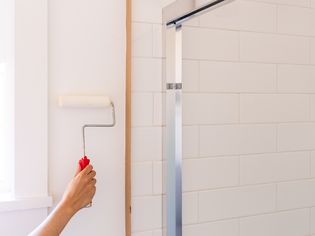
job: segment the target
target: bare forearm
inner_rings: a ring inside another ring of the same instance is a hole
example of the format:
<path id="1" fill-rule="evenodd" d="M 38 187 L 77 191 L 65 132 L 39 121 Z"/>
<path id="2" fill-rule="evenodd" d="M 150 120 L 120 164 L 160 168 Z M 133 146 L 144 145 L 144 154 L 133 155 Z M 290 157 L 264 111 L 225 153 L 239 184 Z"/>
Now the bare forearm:
<path id="1" fill-rule="evenodd" d="M 96 191 L 96 178 L 95 180 L 96 173 L 91 165 L 88 165 L 82 172 L 79 165 L 75 176 L 70 182 L 65 192 L 61 201 L 55 209 L 42 224 L 35 229 L 29 236 L 59 236 L 67 224 L 74 215 L 81 209 L 85 207 L 90 203 L 91 203 Z"/>
<path id="2" fill-rule="evenodd" d="M 66 203 L 60 203 L 44 222 L 32 232 L 29 236 L 59 236 L 64 228 L 70 220 L 75 213 Z"/>

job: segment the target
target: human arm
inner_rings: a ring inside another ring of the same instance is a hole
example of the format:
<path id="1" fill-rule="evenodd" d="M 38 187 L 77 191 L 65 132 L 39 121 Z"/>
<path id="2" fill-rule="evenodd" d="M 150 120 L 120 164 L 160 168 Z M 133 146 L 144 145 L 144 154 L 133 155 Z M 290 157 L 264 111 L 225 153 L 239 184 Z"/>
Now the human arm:
<path id="1" fill-rule="evenodd" d="M 67 224 L 74 215 L 81 209 L 87 206 L 92 200 L 95 194 L 96 190 L 95 183 L 96 185 L 96 178 L 95 180 L 96 173 L 91 165 L 88 165 L 84 170 L 80 171 L 80 167 L 78 166 L 75 177 L 71 180 L 65 192 L 61 201 L 54 210 L 41 225 L 36 228 L 29 236 L 59 236 Z"/>

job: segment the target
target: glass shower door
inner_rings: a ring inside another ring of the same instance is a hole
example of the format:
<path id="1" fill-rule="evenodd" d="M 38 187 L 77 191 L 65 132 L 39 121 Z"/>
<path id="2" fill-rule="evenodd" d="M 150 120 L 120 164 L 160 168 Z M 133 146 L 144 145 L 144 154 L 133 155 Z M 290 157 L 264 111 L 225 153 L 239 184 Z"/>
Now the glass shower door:
<path id="1" fill-rule="evenodd" d="M 292 24 L 287 23 L 299 14 L 311 16 L 313 11 L 310 4 L 292 0 L 289 6 L 283 2 L 239 0 L 190 19 L 182 24 L 182 173 L 182 235 L 187 236 L 298 236 L 315 235 L 315 181 L 314 177 L 315 123 L 315 82 L 315 50 L 315 44 L 310 28 L 304 28 L 314 23 L 306 19 Z M 166 223 L 168 207 L 166 207 L 164 218 Z"/>

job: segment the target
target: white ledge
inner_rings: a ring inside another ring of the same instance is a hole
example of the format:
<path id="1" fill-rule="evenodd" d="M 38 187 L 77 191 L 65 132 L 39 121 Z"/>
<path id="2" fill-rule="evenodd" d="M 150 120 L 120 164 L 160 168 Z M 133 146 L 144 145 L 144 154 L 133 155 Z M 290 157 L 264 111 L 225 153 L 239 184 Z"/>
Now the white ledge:
<path id="1" fill-rule="evenodd" d="M 26 210 L 42 208 L 46 208 L 51 207 L 53 202 L 52 197 L 48 196 L 41 196 L 37 197 L 19 198 L 7 198 L 3 197 L 2 199 L 0 196 L 0 212 L 17 211 L 22 210 Z"/>

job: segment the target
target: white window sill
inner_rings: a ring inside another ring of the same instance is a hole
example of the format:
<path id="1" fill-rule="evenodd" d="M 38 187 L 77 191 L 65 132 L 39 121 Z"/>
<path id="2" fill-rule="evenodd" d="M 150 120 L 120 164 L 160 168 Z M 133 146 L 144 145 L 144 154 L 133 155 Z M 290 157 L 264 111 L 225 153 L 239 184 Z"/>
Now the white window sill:
<path id="1" fill-rule="evenodd" d="M 48 196 L 35 197 L 25 198 L 14 198 L 10 197 L 0 196 L 0 213 L 3 212 L 16 211 L 23 210 L 27 210 L 51 207 L 53 202 L 52 197 Z"/>

